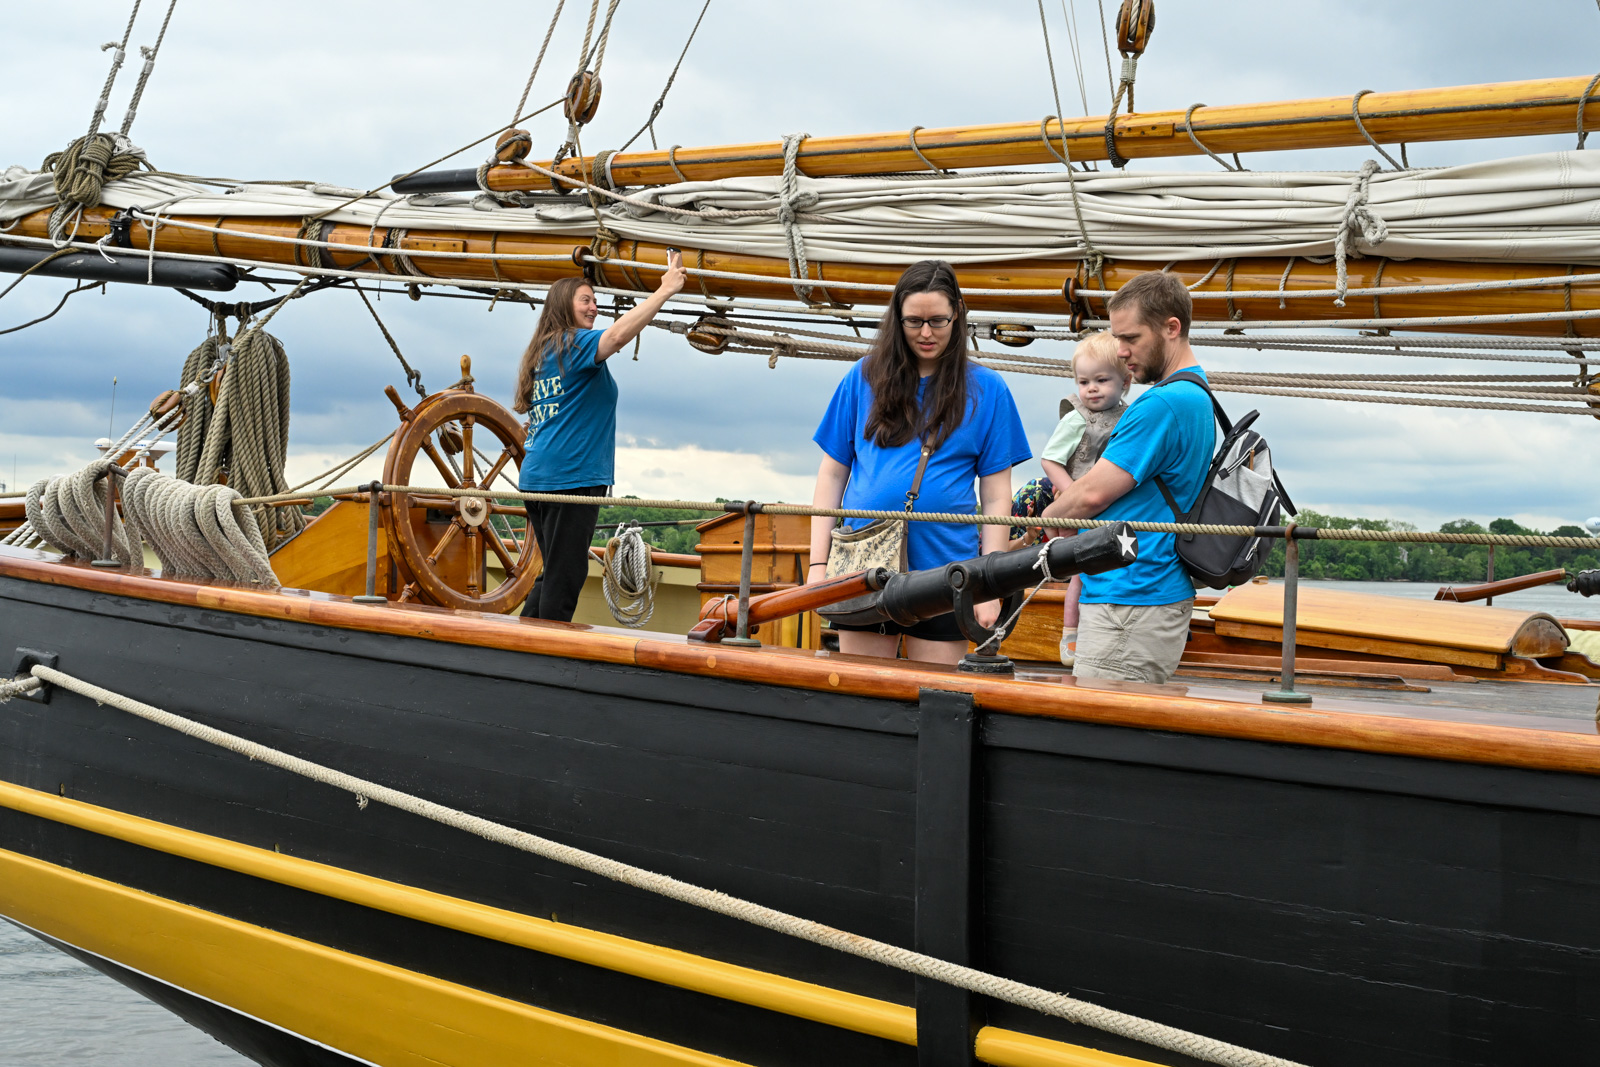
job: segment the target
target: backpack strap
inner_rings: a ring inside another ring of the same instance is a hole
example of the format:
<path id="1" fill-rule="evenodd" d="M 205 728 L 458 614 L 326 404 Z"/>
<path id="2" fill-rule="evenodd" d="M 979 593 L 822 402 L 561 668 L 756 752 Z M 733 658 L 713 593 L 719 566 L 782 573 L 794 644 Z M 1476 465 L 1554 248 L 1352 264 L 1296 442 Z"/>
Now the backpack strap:
<path id="1" fill-rule="evenodd" d="M 1233 424 L 1217 400 L 1206 379 L 1202 376 L 1191 371 L 1181 370 L 1168 376 L 1154 386 L 1159 388 L 1174 382 L 1185 381 L 1198 385 L 1203 389 L 1211 402 L 1216 420 L 1221 426 L 1225 436 L 1233 432 Z"/>

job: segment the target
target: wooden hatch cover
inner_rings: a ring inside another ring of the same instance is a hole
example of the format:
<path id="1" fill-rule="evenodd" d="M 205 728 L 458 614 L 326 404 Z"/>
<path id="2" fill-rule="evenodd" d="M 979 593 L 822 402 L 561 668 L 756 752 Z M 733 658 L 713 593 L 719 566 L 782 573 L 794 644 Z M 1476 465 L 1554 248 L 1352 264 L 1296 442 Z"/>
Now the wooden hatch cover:
<path id="1" fill-rule="evenodd" d="M 1533 659 L 1563 655 L 1569 640 L 1560 622 L 1548 614 L 1454 602 L 1423 600 L 1321 589 L 1303 583 L 1299 586 L 1296 644 L 1373 653 L 1389 657 L 1496 669 L 1507 655 Z M 1230 590 L 1209 610 L 1219 635 L 1261 640 L 1282 641 L 1283 584 L 1257 581 Z"/>

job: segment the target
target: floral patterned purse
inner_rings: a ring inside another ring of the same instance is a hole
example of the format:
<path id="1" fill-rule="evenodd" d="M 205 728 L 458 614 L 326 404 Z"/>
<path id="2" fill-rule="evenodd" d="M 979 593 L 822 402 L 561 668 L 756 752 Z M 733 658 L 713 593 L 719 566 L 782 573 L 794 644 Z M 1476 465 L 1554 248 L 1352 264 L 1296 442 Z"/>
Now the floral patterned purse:
<path id="1" fill-rule="evenodd" d="M 879 518 L 857 529 L 837 527 L 831 532 L 831 540 L 825 575 L 829 578 L 879 567 L 903 574 L 908 568 L 906 540 L 908 524 L 906 520 Z M 920 492 L 920 487 L 930 458 L 934 450 L 932 445 L 924 443 L 912 485 L 906 496 L 905 511 L 910 514 Z M 825 607 L 820 613 L 826 616 L 829 612 Z M 836 609 L 842 609 L 847 605 L 837 605 Z"/>

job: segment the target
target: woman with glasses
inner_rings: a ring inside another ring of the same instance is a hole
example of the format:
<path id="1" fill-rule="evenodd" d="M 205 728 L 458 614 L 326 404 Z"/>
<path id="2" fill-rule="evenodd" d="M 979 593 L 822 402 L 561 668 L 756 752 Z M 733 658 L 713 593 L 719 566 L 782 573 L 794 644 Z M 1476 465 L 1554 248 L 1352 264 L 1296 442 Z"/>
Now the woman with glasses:
<path id="1" fill-rule="evenodd" d="M 869 354 L 850 369 L 837 389 L 813 438 L 824 451 L 812 500 L 814 507 L 904 511 L 959 513 L 1005 516 L 1011 512 L 1011 468 L 1032 456 L 1012 394 L 996 372 L 973 364 L 968 357 L 965 305 L 951 264 L 929 259 L 909 266 L 895 287 Z M 840 627 L 840 652 L 894 658 L 903 636 L 905 658 L 946 663 L 959 662 L 967 647 L 952 614 L 904 627 L 889 623 L 863 630 Z M 979 526 L 908 522 L 907 553 L 910 570 L 928 569 L 1007 548 L 1008 527 L 1000 525 Z M 835 519 L 820 517 L 812 519 L 809 582 L 823 580 Z M 997 621 L 997 601 L 977 607 L 977 622 L 990 627 Z M 928 454 L 918 492 L 911 493 L 926 450 Z"/>

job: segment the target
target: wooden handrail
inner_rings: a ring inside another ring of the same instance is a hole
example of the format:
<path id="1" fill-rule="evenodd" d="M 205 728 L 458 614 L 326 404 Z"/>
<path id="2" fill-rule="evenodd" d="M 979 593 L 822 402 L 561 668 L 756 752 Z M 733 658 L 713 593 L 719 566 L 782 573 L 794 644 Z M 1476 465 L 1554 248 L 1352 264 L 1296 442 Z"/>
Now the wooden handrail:
<path id="1" fill-rule="evenodd" d="M 1566 570 L 1559 568 L 1511 578 L 1464 587 L 1441 586 L 1433 600 L 1442 601 L 1468 602 L 1489 598 L 1567 580 Z"/>

